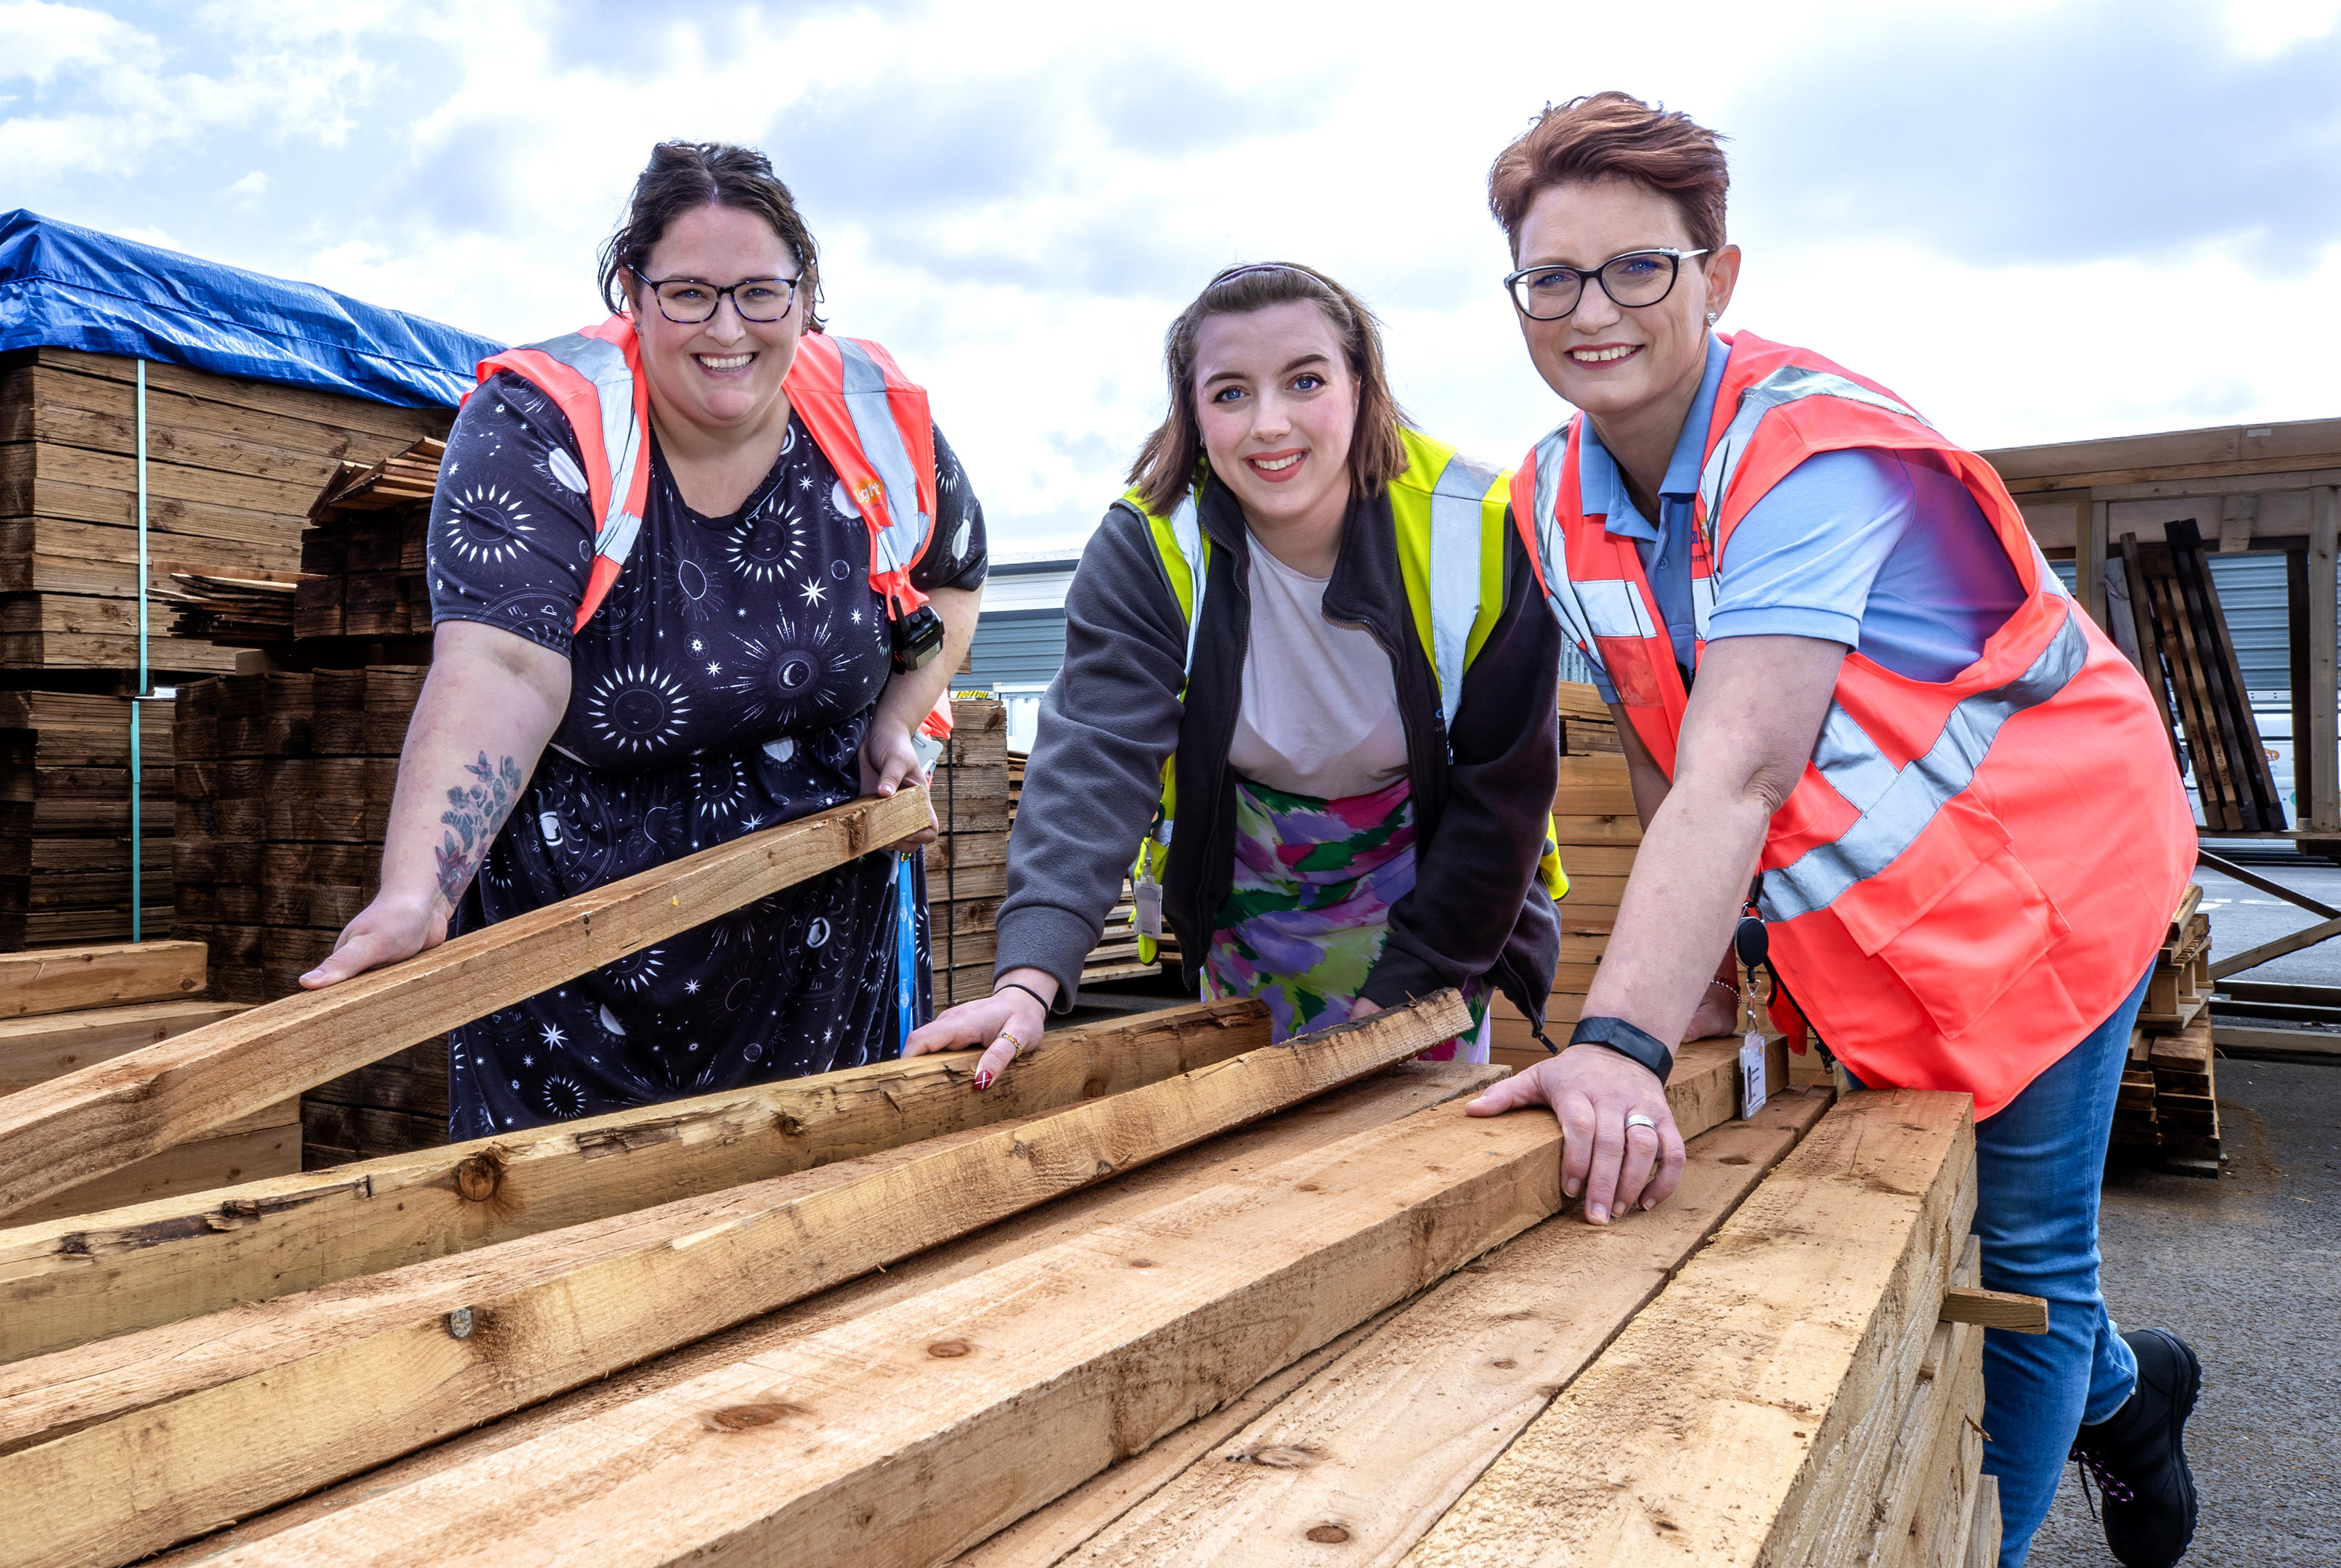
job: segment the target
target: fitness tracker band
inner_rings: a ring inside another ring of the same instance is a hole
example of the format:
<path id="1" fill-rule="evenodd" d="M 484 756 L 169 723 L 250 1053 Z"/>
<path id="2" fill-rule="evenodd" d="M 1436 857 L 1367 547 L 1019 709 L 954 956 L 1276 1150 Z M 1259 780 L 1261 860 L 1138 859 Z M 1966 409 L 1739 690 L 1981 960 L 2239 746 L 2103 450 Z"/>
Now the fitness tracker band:
<path id="1" fill-rule="evenodd" d="M 1672 1055 L 1658 1038 L 1631 1024 L 1617 1017 L 1597 1017 L 1579 1019 L 1572 1034 L 1570 1044 L 1590 1043 L 1599 1045 L 1641 1065 L 1657 1077 L 1663 1086 L 1671 1071 Z"/>

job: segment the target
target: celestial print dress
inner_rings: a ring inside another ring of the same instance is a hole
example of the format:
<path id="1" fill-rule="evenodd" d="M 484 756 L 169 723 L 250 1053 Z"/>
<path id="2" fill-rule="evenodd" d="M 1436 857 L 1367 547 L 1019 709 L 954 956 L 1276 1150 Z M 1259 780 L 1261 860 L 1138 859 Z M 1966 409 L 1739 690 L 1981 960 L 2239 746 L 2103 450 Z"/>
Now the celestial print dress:
<path id="1" fill-rule="evenodd" d="M 625 568 L 593 618 L 572 638 L 596 536 L 576 442 L 565 415 L 532 382 L 503 372 L 469 398 L 451 432 L 432 514 L 428 561 L 434 621 L 470 620 L 508 630 L 571 660 L 570 705 L 535 772 L 455 912 L 454 931 L 474 930 L 750 832 L 844 803 L 860 793 L 856 754 L 892 667 L 884 600 L 870 586 L 867 524 L 801 420 L 794 416 L 774 468 L 736 513 L 706 518 L 684 503 L 653 438 L 646 515 Z M 451 1137 L 456 1140 L 882 1059 L 895 1054 L 896 857 L 874 853 L 455 1030 L 451 1037 Z M 987 568 L 984 521 L 957 457 L 937 432 L 938 511 L 930 546 L 911 574 L 921 590 L 978 587 Z M 921 1010 L 926 995 L 923 928 L 920 944 Z"/>

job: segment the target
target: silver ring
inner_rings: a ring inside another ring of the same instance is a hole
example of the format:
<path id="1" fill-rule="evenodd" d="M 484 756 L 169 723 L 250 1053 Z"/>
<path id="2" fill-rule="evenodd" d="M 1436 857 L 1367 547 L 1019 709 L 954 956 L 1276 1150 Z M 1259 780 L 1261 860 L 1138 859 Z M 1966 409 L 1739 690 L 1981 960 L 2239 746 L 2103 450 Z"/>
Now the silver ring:
<path id="1" fill-rule="evenodd" d="M 1629 1130 L 1637 1126 L 1649 1128 L 1656 1132 L 1657 1125 L 1652 1118 L 1640 1113 L 1633 1113 L 1627 1116 L 1624 1122 L 1625 1127 Z"/>

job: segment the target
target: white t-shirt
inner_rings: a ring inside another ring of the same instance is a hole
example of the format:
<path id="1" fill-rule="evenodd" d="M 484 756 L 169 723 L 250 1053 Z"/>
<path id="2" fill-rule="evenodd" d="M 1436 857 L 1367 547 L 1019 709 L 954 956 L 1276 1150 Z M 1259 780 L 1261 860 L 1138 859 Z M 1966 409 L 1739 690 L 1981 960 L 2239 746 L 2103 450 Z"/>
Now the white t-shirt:
<path id="1" fill-rule="evenodd" d="M 1374 792 L 1399 779 L 1407 770 L 1407 749 L 1390 655 L 1366 629 L 1327 621 L 1321 605 L 1327 580 L 1304 575 L 1277 560 L 1254 536 L 1250 541 L 1250 627 L 1230 761 L 1237 775 L 1280 791 L 1331 799 Z"/>

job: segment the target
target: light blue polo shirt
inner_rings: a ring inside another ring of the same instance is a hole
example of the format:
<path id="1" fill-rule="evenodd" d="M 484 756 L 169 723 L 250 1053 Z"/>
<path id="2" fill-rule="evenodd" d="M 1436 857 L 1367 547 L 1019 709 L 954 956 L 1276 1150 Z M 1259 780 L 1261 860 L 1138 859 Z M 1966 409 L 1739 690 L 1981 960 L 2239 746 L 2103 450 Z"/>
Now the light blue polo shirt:
<path id="1" fill-rule="evenodd" d="M 1890 452 L 1862 447 L 1815 454 L 1781 478 L 1736 526 L 1724 551 L 1707 639 L 1789 634 L 1838 642 L 1912 680 L 1948 680 L 1976 661 L 1985 642 L 2024 600 L 2016 572 L 1971 494 L 1956 478 Z M 1710 334 L 1705 373 L 1660 484 L 1660 523 L 1654 527 L 1631 500 L 1621 472 L 1587 420 L 1578 458 L 1583 511 L 1604 514 L 1607 532 L 1634 540 L 1679 664 L 1690 664 L 1696 629 L 1689 575 L 1694 506 L 1708 432 L 1729 345 Z M 1597 669 L 1595 681 L 1604 700 L 1615 701 L 1615 691 Z"/>

